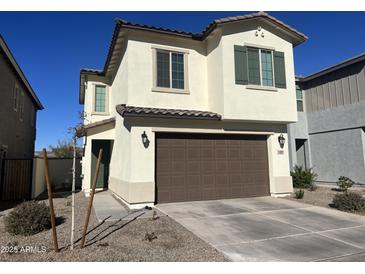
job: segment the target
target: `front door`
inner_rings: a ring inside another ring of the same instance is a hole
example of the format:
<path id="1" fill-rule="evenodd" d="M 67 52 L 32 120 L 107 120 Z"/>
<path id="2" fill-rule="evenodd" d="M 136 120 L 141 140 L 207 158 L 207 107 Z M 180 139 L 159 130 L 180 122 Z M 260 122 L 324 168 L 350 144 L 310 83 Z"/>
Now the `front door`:
<path id="1" fill-rule="evenodd" d="M 96 165 L 98 157 L 99 151 L 101 149 L 103 149 L 102 159 L 101 159 L 99 175 L 97 181 L 96 188 L 98 189 L 102 188 L 104 189 L 108 187 L 109 169 L 112 141 L 110 140 L 92 140 L 92 152 L 91 175 L 91 180 L 90 184 L 92 188 L 92 181 L 94 176 L 96 172 Z"/>

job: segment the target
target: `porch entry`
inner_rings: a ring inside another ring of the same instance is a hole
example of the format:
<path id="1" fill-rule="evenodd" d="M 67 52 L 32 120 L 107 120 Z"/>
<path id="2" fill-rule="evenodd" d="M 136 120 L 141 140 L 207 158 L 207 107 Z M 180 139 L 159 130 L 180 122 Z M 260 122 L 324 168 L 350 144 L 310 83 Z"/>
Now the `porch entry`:
<path id="1" fill-rule="evenodd" d="M 92 149 L 91 170 L 90 187 L 92 186 L 92 182 L 94 175 L 96 171 L 96 165 L 98 157 L 99 151 L 101 149 L 103 149 L 103 153 L 101 161 L 99 175 L 97 181 L 96 188 L 99 189 L 106 189 L 108 186 L 109 172 L 109 168 L 112 148 L 113 144 L 113 140 L 92 140 Z"/>
<path id="2" fill-rule="evenodd" d="M 297 139 L 295 140 L 296 148 L 297 164 L 298 166 L 302 166 L 304 168 L 308 168 L 307 157 L 307 140 L 305 139 Z"/>

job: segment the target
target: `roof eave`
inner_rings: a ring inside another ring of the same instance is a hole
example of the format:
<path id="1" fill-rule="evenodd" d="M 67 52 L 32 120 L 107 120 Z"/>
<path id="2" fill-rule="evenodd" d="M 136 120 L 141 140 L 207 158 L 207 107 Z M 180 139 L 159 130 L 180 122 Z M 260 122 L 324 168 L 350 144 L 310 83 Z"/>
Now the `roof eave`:
<path id="1" fill-rule="evenodd" d="M 91 75 L 94 76 L 101 76 L 101 77 L 105 76 L 105 75 L 104 71 L 99 70 L 85 69 L 81 69 L 80 71 L 80 75 L 79 86 L 80 84 L 79 91 L 79 104 L 84 104 L 85 94 L 85 86 L 84 82 L 87 81 L 87 76 Z"/>
<path id="2" fill-rule="evenodd" d="M 364 53 L 357 55 L 349 59 L 345 60 L 341 62 L 331 66 L 323 69 L 319 71 L 305 77 L 300 78 L 299 81 L 302 82 L 306 82 L 324 75 L 340 69 L 351 65 L 365 60 L 365 51 Z"/>

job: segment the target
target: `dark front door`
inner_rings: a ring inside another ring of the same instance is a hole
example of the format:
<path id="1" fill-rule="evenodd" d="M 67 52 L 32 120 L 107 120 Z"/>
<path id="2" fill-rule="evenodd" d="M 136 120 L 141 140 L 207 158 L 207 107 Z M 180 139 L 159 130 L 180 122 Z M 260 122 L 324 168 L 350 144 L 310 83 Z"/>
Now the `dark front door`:
<path id="1" fill-rule="evenodd" d="M 98 157 L 99 151 L 101 149 L 103 149 L 103 152 L 100 167 L 99 175 L 97 181 L 96 188 L 108 188 L 109 168 L 111 152 L 112 142 L 111 140 L 92 140 L 92 153 L 91 174 L 91 179 L 90 186 L 92 186 L 92 182 L 94 175 L 96 171 L 96 165 Z"/>
<path id="2" fill-rule="evenodd" d="M 200 134 L 162 133 L 157 134 L 156 145 L 156 202 L 160 203 L 220 199 L 262 196 L 269 196 L 269 177 L 267 147 L 267 137 L 254 135 Z"/>

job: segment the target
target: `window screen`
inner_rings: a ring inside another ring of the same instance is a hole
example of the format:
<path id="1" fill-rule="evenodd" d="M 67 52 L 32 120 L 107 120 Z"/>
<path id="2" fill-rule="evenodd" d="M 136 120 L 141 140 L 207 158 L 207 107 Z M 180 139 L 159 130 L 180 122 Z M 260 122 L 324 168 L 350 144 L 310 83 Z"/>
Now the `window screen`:
<path id="1" fill-rule="evenodd" d="M 172 88 L 183 89 L 184 89 L 184 55 L 180 53 L 171 53 L 172 75 Z"/>
<path id="2" fill-rule="evenodd" d="M 95 112 L 106 112 L 106 87 L 104 86 L 96 86 L 95 91 Z"/>
<path id="3" fill-rule="evenodd" d="M 165 87 L 169 88 L 170 86 L 170 71 L 169 73 L 170 67 L 170 56 L 169 52 L 161 51 L 157 51 L 157 55 L 156 53 L 157 59 L 157 86 L 160 87 Z"/>
<path id="4" fill-rule="evenodd" d="M 270 51 L 265 50 L 261 50 L 261 60 L 262 80 L 262 85 L 265 86 L 273 86 L 273 71 L 272 56 L 272 52 Z"/>
<path id="5" fill-rule="evenodd" d="M 249 84 L 260 85 L 260 69 L 259 54 L 259 50 L 254 48 L 248 48 L 248 52 L 247 50 L 248 56 L 248 68 Z"/>

